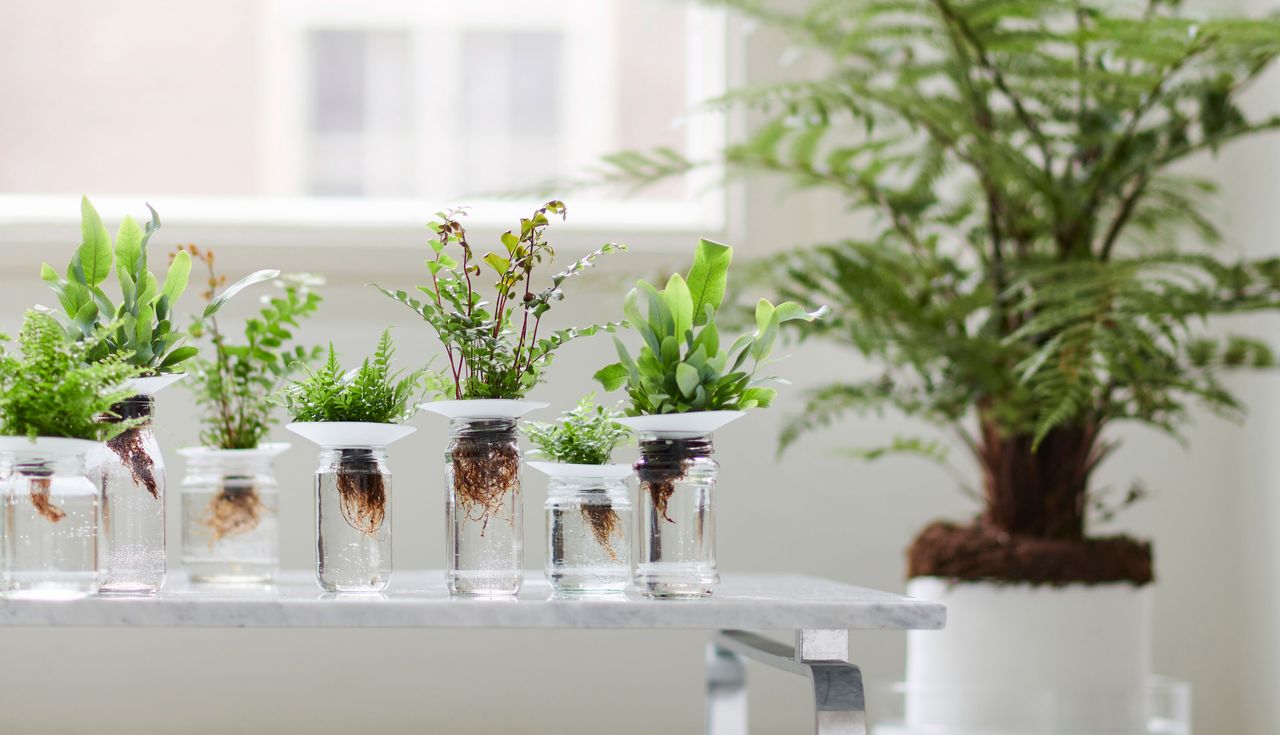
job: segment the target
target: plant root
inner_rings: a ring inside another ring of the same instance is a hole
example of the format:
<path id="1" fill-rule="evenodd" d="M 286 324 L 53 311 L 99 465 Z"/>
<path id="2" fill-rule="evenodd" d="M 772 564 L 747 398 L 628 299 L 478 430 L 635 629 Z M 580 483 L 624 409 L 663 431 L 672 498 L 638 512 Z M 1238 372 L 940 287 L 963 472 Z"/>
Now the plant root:
<path id="1" fill-rule="evenodd" d="M 51 478 L 47 477 L 31 477 L 30 482 L 30 498 L 33 506 L 42 517 L 54 524 L 66 517 L 66 512 L 55 506 L 50 501 Z"/>
<path id="2" fill-rule="evenodd" d="M 582 510 L 583 515 L 590 525 L 594 539 L 605 549 L 611 560 L 616 562 L 620 559 L 610 539 L 616 534 L 621 535 L 621 524 L 619 515 L 612 508 L 610 504 L 595 504 L 593 505 L 583 505 Z"/>
<path id="3" fill-rule="evenodd" d="M 640 459 L 635 466 L 641 488 L 649 493 L 656 512 L 669 523 L 676 523 L 668 514 L 669 502 L 679 482 L 685 479 L 689 464 L 697 457 L 711 454 L 711 443 L 707 438 L 692 439 L 655 439 L 642 442 Z"/>
<path id="4" fill-rule="evenodd" d="M 264 506 L 253 484 L 224 484 L 219 493 L 211 500 L 205 517 L 202 523 L 212 531 L 209 547 L 226 537 L 250 532 L 259 525 Z"/>
<path id="5" fill-rule="evenodd" d="M 340 509 L 344 518 L 352 528 L 368 536 L 376 536 L 385 519 L 387 496 L 384 476 L 375 457 L 367 450 L 342 450 L 336 474 L 336 486 L 339 496 Z"/>
<path id="6" fill-rule="evenodd" d="M 141 432 L 135 429 L 129 429 L 109 440 L 107 445 L 121 460 L 125 467 L 129 469 L 134 484 L 145 488 L 155 499 L 159 500 L 159 487 L 154 471 L 154 460 L 145 450 Z"/>
<path id="7" fill-rule="evenodd" d="M 510 493 L 519 494 L 520 454 L 514 442 L 461 436 L 455 439 L 450 449 L 453 489 L 460 509 L 466 519 L 482 523 L 481 536 L 483 536 L 490 520 L 503 515 L 506 496 Z M 514 515 L 507 514 L 507 520 L 514 525 Z"/>

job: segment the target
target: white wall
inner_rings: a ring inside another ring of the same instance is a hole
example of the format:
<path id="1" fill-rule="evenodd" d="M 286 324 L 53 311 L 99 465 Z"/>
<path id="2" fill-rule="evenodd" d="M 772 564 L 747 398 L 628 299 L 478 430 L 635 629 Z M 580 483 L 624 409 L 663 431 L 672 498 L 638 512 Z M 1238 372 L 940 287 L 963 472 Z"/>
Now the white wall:
<path id="1" fill-rule="evenodd" d="M 692 632 L 545 632 L 0 629 L 0 733 L 167 734 L 409 732 L 700 733 L 703 635 Z M 1265 735 L 1280 721 L 1280 637 L 1276 630 L 1280 512 L 1273 481 L 1280 466 L 1271 439 L 1280 422 L 1280 384 L 1270 375 L 1238 381 L 1255 418 L 1246 429 L 1203 418 L 1191 427 L 1188 451 L 1162 438 L 1134 432 L 1099 481 L 1120 484 L 1140 475 L 1155 492 L 1153 499 L 1121 519 L 1122 527 L 1155 539 L 1157 549 L 1156 670 L 1195 683 L 1197 732 L 1215 735 Z M 785 393 L 777 409 L 755 414 L 718 435 L 722 473 L 720 558 L 723 570 L 801 571 L 883 589 L 902 589 L 903 549 L 913 532 L 935 516 L 964 517 L 974 510 L 942 472 L 907 460 L 854 466 L 825 451 L 833 446 L 873 442 L 910 429 L 894 419 L 847 422 L 775 462 L 772 441 L 788 403 Z M 421 252 L 370 243 L 353 256 L 295 248 L 259 251 L 243 245 L 221 251 L 228 273 L 262 266 L 326 271 L 332 280 L 320 318 L 305 332 L 315 340 L 332 338 L 347 355 L 366 352 L 381 324 L 394 323 L 405 360 L 421 361 L 436 349 L 423 324 L 361 284 L 376 278 L 407 285 L 420 268 Z M 442 547 L 441 423 L 423 415 L 418 434 L 392 449 L 396 474 L 395 555 L 400 567 L 439 567 Z M 1215 167 L 1227 182 L 1224 210 L 1238 247 L 1275 253 L 1276 143 L 1229 152 Z M 779 198 L 773 184 L 752 183 L 736 243 L 744 255 L 838 233 L 843 226 L 830 202 L 810 197 Z M 297 446 L 280 462 L 283 564 L 294 569 L 311 567 L 311 448 Z M 79 235 L 71 225 L 64 247 L 44 251 L 0 241 L 0 327 L 12 330 L 23 306 L 48 299 L 33 269 L 42 257 L 61 264 Z M 803 732 L 810 719 L 803 686 L 783 675 L 753 668 L 753 733 Z M 568 347 L 539 396 L 563 408 L 588 389 L 592 369 L 611 357 L 607 340 Z M 854 655 L 870 681 L 901 678 L 903 635 L 869 631 L 852 636 Z M 195 441 L 196 427 L 188 395 L 176 388 L 160 397 L 160 431 L 175 486 L 182 466 L 172 450 Z M 843 353 L 816 344 L 799 349 L 782 368 L 800 389 L 863 367 Z M 571 298 L 592 313 L 616 313 L 619 277 L 607 269 Z M 530 570 L 540 568 L 542 483 L 530 477 L 526 500 Z M 756 78 L 772 74 L 779 44 L 757 35 L 749 69 Z M 679 265 L 678 259 L 639 252 L 625 257 L 630 270 L 644 274 Z M 167 221 L 157 247 L 184 241 L 181 222 Z M 178 539 L 176 493 L 170 497 L 172 539 Z"/>

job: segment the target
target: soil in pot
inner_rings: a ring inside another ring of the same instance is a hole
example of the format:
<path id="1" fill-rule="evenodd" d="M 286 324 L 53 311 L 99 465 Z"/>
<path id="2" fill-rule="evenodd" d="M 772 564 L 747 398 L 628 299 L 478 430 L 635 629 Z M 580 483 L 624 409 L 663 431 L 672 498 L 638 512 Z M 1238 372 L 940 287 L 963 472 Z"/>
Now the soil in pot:
<path id="1" fill-rule="evenodd" d="M 943 522 L 932 523 L 919 534 L 908 549 L 908 577 L 938 577 L 958 580 L 1020 583 L 1059 586 L 1077 583 L 1098 584 L 1121 582 L 1144 585 L 1154 581 L 1151 543 L 1126 536 L 1073 539 L 1039 537 L 1003 532 L 980 521 L 966 525 Z"/>

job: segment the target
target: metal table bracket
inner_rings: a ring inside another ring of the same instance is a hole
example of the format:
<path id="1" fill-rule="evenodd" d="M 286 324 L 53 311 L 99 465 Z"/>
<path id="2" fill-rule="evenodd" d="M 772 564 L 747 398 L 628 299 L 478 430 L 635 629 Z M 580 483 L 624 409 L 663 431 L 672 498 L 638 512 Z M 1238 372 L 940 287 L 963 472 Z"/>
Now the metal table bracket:
<path id="1" fill-rule="evenodd" d="M 808 678 L 812 687 L 815 710 L 814 732 L 818 735 L 866 735 L 865 696 L 860 668 L 848 662 L 848 630 L 797 630 L 794 648 L 755 633 L 731 630 L 716 632 L 708 646 L 706 735 L 747 735 L 747 696 L 744 659 L 750 659 L 784 671 Z"/>

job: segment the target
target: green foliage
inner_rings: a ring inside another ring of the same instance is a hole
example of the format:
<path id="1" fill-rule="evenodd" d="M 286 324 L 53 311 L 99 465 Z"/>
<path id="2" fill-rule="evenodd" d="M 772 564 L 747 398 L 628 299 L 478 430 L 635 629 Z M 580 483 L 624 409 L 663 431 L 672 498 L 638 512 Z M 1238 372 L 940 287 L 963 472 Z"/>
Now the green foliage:
<path id="1" fill-rule="evenodd" d="M 88 363 L 89 354 L 98 347 L 94 337 L 73 342 L 53 317 L 42 312 L 28 311 L 25 316 L 18 342 L 21 356 L 0 353 L 0 435 L 60 437 L 104 441 L 133 426 L 131 422 L 99 422 L 98 416 L 109 413 L 112 406 L 132 395 L 127 382 L 138 375 L 138 369 L 127 362 L 127 354 L 113 353 L 96 362 Z"/>
<path id="2" fill-rule="evenodd" d="M 197 348 L 183 344 L 188 334 L 174 327 L 172 310 L 186 288 L 192 265 L 189 253 L 180 250 L 173 258 L 162 282 L 148 269 L 147 248 L 150 238 L 160 227 L 159 215 L 148 205 L 150 219 L 143 227 L 131 216 L 124 216 L 113 242 L 98 213 L 86 197 L 81 197 L 82 243 L 74 254 L 63 277 L 47 263 L 41 265 L 41 278 L 54 291 L 64 311 L 65 328 L 73 339 L 86 341 L 93 346 L 87 358 L 95 363 L 118 353 L 148 377 L 180 371 L 186 361 L 197 355 Z M 114 268 L 122 301 L 115 305 L 102 288 Z M 261 272 L 245 280 L 275 277 L 276 272 Z M 210 314 L 222 305 L 210 304 Z M 237 285 L 226 290 L 234 294 Z"/>
<path id="3" fill-rule="evenodd" d="M 429 393 L 440 393 L 445 387 L 443 376 L 420 369 L 402 377 L 399 371 L 392 372 L 391 363 L 394 352 L 389 330 L 385 330 L 372 359 L 366 358 L 359 369 L 347 374 L 339 364 L 334 347 L 330 344 L 327 361 L 318 371 L 309 371 L 306 380 L 293 383 L 280 394 L 284 405 L 295 422 L 351 422 L 400 423 L 409 419 L 417 411 L 416 402 Z"/>
<path id="4" fill-rule="evenodd" d="M 556 423 L 528 422 L 521 427 L 536 448 L 535 453 L 551 461 L 570 464 L 604 465 L 610 463 L 613 450 L 631 438 L 630 430 L 615 420 L 623 416 L 622 412 L 596 405 L 594 393 L 580 399 L 575 409 L 563 413 Z"/>
<path id="5" fill-rule="evenodd" d="M 552 200 L 520 223 L 519 231 L 507 231 L 500 237 L 502 249 L 476 258 L 460 220 L 464 210 L 437 213 L 437 220 L 429 225 L 434 237 L 428 242 L 433 254 L 426 262 L 432 282 L 416 288 L 427 297 L 423 301 L 402 290 L 378 289 L 414 310 L 435 330 L 447 353 L 455 398 L 519 398 L 540 381 L 556 350 L 572 339 L 615 329 L 609 324 L 563 329 L 539 337 L 541 320 L 554 302 L 564 299 L 563 282 L 593 266 L 599 255 L 626 250 L 625 245 L 609 243 L 586 255 L 552 277 L 546 287 L 535 291 L 532 276 L 536 266 L 555 257 L 554 247 L 543 238 L 551 215 L 566 216 L 564 203 Z M 483 272 L 482 263 L 497 276 L 494 301 L 485 301 L 477 289 Z"/>
<path id="6" fill-rule="evenodd" d="M 216 315 L 203 316 L 194 323 L 190 331 L 195 339 L 207 338 L 213 353 L 212 359 L 201 356 L 189 361 L 190 379 L 184 384 L 193 391 L 203 424 L 200 439 L 205 446 L 227 449 L 252 449 L 259 445 L 278 422 L 271 397 L 298 371 L 318 360 L 323 353 L 319 347 L 306 347 L 295 340 L 293 331 L 301 326 L 299 321 L 315 314 L 323 298 L 312 289 L 323 281 L 304 274 L 284 275 L 276 282 L 280 293 L 264 299 L 256 315 L 245 320 L 242 339 L 237 341 L 221 329 Z M 216 275 L 214 252 L 191 245 L 186 248 L 192 258 L 205 264 L 208 274 L 205 298 L 210 305 L 226 297 L 225 276 Z"/>
<path id="7" fill-rule="evenodd" d="M 768 360 L 783 323 L 797 320 L 811 322 L 826 314 L 826 306 L 811 313 L 793 301 L 776 306 L 761 298 L 755 309 L 755 332 L 742 335 L 726 348 L 721 343 L 715 316 L 725 296 L 732 248 L 704 239 L 699 242 L 688 277 L 673 274 L 661 291 L 642 279 L 623 301 L 627 325 L 641 336 L 644 343 L 637 358 L 615 337 L 620 362 L 602 368 L 594 377 L 609 391 L 625 385 L 631 399 L 630 416 L 717 410 L 743 410 L 770 405 L 777 391 L 766 384 L 775 379 L 756 377 L 757 368 Z M 643 298 L 648 313 L 640 311 Z"/>
<path id="8" fill-rule="evenodd" d="M 709 162 L 737 173 L 765 172 L 784 175 L 800 187 L 835 191 L 851 209 L 873 215 L 870 233 L 790 253 L 770 266 L 784 298 L 822 299 L 833 306 L 833 318 L 803 326 L 803 334 L 852 347 L 883 367 L 883 375 L 817 389 L 782 438 L 785 443 L 848 412 L 894 409 L 954 430 L 983 463 L 983 441 L 968 429 L 974 415 L 1004 436 L 1029 436 L 1037 444 L 1054 431 L 1084 429 L 1090 437 L 1112 421 L 1136 421 L 1176 435 L 1195 403 L 1234 416 L 1240 403 L 1220 382 L 1224 368 L 1274 366 L 1272 348 L 1249 336 L 1214 340 L 1206 323 L 1213 316 L 1280 308 L 1280 261 L 1225 258 L 1210 249 L 1220 237 L 1206 208 L 1214 183 L 1185 174 L 1179 163 L 1280 125 L 1280 116 L 1252 116 L 1239 107 L 1240 93 L 1272 66 L 1280 49 L 1280 19 L 1184 18 L 1179 2 L 1118 3 L 1086 0 L 816 0 L 797 12 L 760 0 L 711 0 L 779 29 L 822 60 L 820 76 L 804 81 L 732 91 L 709 106 L 752 111 L 755 129 L 712 161 L 686 161 L 668 151 L 629 154 L 608 166 L 598 182 L 649 182 Z M 914 452 L 923 446 L 900 441 L 892 446 Z"/>

